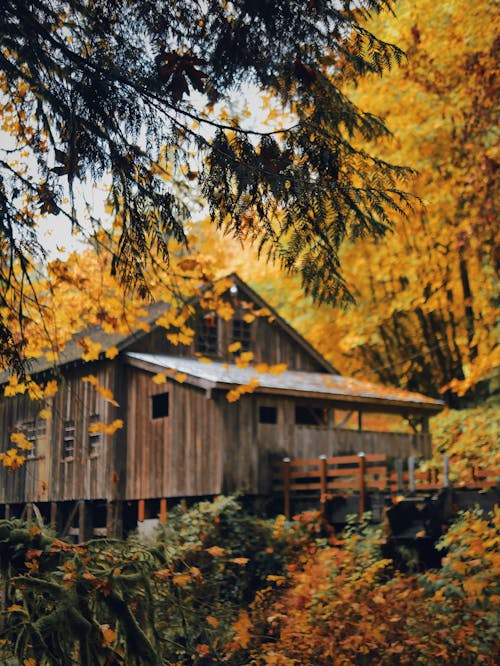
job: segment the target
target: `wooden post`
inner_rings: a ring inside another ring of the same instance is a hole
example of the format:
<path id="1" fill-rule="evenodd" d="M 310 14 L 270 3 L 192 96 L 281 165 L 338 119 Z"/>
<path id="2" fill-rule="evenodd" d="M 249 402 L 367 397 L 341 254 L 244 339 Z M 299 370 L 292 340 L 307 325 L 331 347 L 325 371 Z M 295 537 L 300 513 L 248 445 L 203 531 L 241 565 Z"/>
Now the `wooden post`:
<path id="1" fill-rule="evenodd" d="M 10 504 L 6 504 L 5 507 L 5 519 L 8 520 L 10 519 L 11 515 L 11 509 Z"/>
<path id="2" fill-rule="evenodd" d="M 28 527 L 30 527 L 32 523 L 33 515 L 33 506 L 31 502 L 30 502 L 26 504 L 26 520 Z"/>
<path id="3" fill-rule="evenodd" d="M 320 463 L 320 500 L 323 517 L 325 517 L 326 513 L 326 504 L 327 482 L 327 457 L 324 453 L 319 457 Z"/>
<path id="4" fill-rule="evenodd" d="M 366 464 L 365 455 L 363 451 L 358 454 L 359 460 L 359 519 L 361 523 L 365 512 L 366 500 L 365 477 Z"/>
<path id="5" fill-rule="evenodd" d="M 166 498 L 161 498 L 160 501 L 160 505 L 159 520 L 160 524 L 165 524 L 167 521 L 167 502 Z"/>
<path id="6" fill-rule="evenodd" d="M 415 456 L 410 456 L 408 459 L 409 486 L 409 492 L 414 493 L 416 488 L 415 481 Z"/>
<path id="7" fill-rule="evenodd" d="M 121 538 L 123 531 L 123 503 L 119 500 L 108 499 L 106 506 L 106 534 L 108 538 Z"/>
<path id="8" fill-rule="evenodd" d="M 139 501 L 138 499 L 138 519 L 137 517 L 138 522 L 143 522 L 145 518 L 145 501 L 144 499 L 140 499 Z"/>
<path id="9" fill-rule="evenodd" d="M 443 459 L 443 479 L 442 483 L 444 489 L 449 487 L 449 456 L 444 454 Z"/>
<path id="10" fill-rule="evenodd" d="M 286 457 L 282 460 L 283 470 L 283 481 L 284 503 L 284 512 L 287 520 L 290 520 L 290 513 L 291 515 L 290 506 L 290 458 Z"/>
<path id="11" fill-rule="evenodd" d="M 358 431 L 362 432 L 362 419 L 363 413 L 360 411 L 358 411 Z"/>
<path id="12" fill-rule="evenodd" d="M 55 531 L 57 531 L 57 503 L 55 502 L 51 502 L 50 507 L 50 527 Z"/>
<path id="13" fill-rule="evenodd" d="M 404 490 L 403 464 L 403 460 L 398 458 L 395 462 L 396 478 L 397 492 L 403 492 Z"/>
<path id="14" fill-rule="evenodd" d="M 91 537 L 93 532 L 92 515 L 92 507 L 91 503 L 81 499 L 78 503 L 78 536 L 79 542 L 85 541 Z"/>

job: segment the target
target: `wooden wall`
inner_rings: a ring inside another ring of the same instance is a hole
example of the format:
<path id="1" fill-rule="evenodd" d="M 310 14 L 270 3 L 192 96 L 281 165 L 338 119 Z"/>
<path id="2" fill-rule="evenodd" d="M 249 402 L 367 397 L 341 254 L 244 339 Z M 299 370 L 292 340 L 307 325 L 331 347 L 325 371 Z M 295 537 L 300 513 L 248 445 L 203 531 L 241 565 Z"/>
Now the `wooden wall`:
<path id="1" fill-rule="evenodd" d="M 103 398 L 90 383 L 83 383 L 81 378 L 92 373 L 97 377 L 100 385 L 115 391 L 115 381 L 116 363 L 108 361 L 71 369 L 62 377 L 58 378 L 59 391 L 47 401 L 35 403 L 26 396 L 17 396 L 13 398 L 4 398 L 0 403 L 0 413 L 1 451 L 10 448 L 10 432 L 16 431 L 18 424 L 34 418 L 42 408 L 50 408 L 52 416 L 46 423 L 46 435 L 37 439 L 35 457 L 27 460 L 23 468 L 11 473 L 0 467 L 0 503 L 12 503 L 26 501 L 58 501 L 91 498 L 111 498 L 113 494 L 113 466 L 115 455 L 115 443 L 121 435 L 101 435 L 99 444 L 91 452 L 88 429 L 92 415 L 100 422 L 109 422 L 118 416 L 119 411 Z M 66 421 L 74 421 L 74 450 L 72 456 L 65 456 L 63 443 Z"/>
<path id="2" fill-rule="evenodd" d="M 126 371 L 128 419 L 127 436 L 127 477 L 125 493 L 126 499 L 194 496 L 216 494 L 222 491 L 221 468 L 221 412 L 216 402 L 208 398 L 206 391 L 173 381 L 158 385 L 152 382 L 152 374 L 129 366 Z M 152 396 L 168 392 L 169 416 L 152 419 Z"/>
<path id="3" fill-rule="evenodd" d="M 286 363 L 289 370 L 297 370 L 319 372 L 326 372 L 325 368 L 294 339 L 287 334 L 276 322 L 269 322 L 266 317 L 257 317 L 251 324 L 251 350 L 254 354 L 255 362 L 264 362 L 270 364 Z M 166 330 L 158 329 L 134 343 L 128 349 L 129 351 L 172 355 L 186 357 L 194 357 L 196 350 L 194 343 L 189 346 L 175 346 L 166 339 Z M 236 355 L 228 351 L 228 347 L 232 342 L 233 321 L 228 321 L 218 318 L 217 323 L 219 341 L 217 354 L 211 355 L 214 359 L 233 363 Z M 246 311 L 241 310 L 236 312 L 236 316 L 242 317 Z"/>

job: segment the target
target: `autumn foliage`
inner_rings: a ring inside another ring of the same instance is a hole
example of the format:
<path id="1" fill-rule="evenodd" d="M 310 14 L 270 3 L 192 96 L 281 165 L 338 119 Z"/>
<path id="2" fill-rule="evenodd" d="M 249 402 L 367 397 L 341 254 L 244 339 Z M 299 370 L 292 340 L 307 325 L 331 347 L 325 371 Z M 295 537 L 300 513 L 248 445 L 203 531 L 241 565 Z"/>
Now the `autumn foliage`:
<path id="1" fill-rule="evenodd" d="M 24 663 L 55 665 L 74 655 L 82 666 L 97 664 L 213 664 L 290 666 L 294 664 L 323 665 L 390 665 L 447 663 L 451 665 L 498 664 L 498 603 L 500 599 L 499 510 L 486 517 L 478 510 L 461 515 L 437 544 L 443 555 L 441 568 L 418 573 L 397 571 L 392 560 L 383 554 L 387 538 L 379 528 L 352 524 L 339 536 L 325 529 L 317 513 L 302 514 L 289 523 L 281 516 L 268 522 L 246 514 L 232 498 L 197 504 L 187 511 L 177 510 L 149 545 L 134 541 L 98 540 L 76 546 L 54 538 L 46 530 L 13 521 L 0 522 L 0 566 L 7 585 L 7 604 L 2 614 L 0 653 L 4 661 L 15 655 Z"/>

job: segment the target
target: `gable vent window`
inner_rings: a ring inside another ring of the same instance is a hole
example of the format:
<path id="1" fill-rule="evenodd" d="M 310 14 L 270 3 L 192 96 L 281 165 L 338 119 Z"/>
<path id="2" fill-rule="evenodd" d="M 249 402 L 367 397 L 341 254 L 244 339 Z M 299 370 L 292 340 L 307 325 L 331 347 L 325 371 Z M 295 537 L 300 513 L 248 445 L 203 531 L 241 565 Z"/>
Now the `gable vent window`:
<path id="1" fill-rule="evenodd" d="M 37 419 L 24 421 L 16 424 L 16 431 L 23 433 L 26 439 L 32 444 L 32 448 L 26 452 L 26 457 L 29 459 L 33 459 L 38 456 L 37 445 L 41 439 L 45 437 L 47 425 L 45 420 L 39 417 L 35 418 Z"/>
<path id="2" fill-rule="evenodd" d="M 277 424 L 277 407 L 273 406 L 259 406 L 259 423 L 266 424 Z"/>
<path id="3" fill-rule="evenodd" d="M 241 345 L 240 351 L 250 351 L 251 347 L 251 324 L 241 319 L 233 319 L 233 332 L 232 339 L 233 343 L 238 341 Z"/>
<path id="4" fill-rule="evenodd" d="M 93 414 L 89 417 L 88 446 L 88 453 L 89 457 L 96 457 L 99 455 L 101 446 L 101 439 L 102 433 L 98 431 L 94 431 L 90 430 L 90 426 L 99 423 L 99 415 Z"/>
<path id="5" fill-rule="evenodd" d="M 196 328 L 195 345 L 196 351 L 205 354 L 217 354 L 218 350 L 218 321 L 217 316 L 213 311 L 202 316 L 197 322 Z"/>
<path id="6" fill-rule="evenodd" d="M 295 424 L 298 425 L 323 426 L 328 424 L 328 410 L 326 409 L 298 405 L 295 408 Z"/>
<path id="7" fill-rule="evenodd" d="M 64 421 L 63 438 L 63 457 L 65 460 L 69 459 L 73 459 L 75 450 L 75 422 L 71 420 Z"/>
<path id="8" fill-rule="evenodd" d="M 152 396 L 152 418 L 157 419 L 167 417 L 169 416 L 169 392 L 162 393 Z"/>

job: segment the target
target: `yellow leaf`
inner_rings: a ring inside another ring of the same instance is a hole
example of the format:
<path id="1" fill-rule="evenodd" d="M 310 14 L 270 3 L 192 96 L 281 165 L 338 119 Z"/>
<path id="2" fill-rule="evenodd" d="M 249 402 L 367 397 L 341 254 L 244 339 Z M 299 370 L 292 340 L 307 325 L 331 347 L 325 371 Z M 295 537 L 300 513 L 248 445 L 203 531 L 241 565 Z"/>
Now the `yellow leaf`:
<path id="1" fill-rule="evenodd" d="M 250 633 L 250 629 L 252 625 L 251 621 L 246 611 L 240 611 L 238 621 L 231 626 L 236 635 L 236 639 L 243 649 L 247 648 L 251 638 Z"/>
<path id="2" fill-rule="evenodd" d="M 108 624 L 99 625 L 103 636 L 103 646 L 108 647 L 112 645 L 116 639 L 117 634 Z"/>
<path id="3" fill-rule="evenodd" d="M 14 604 L 10 606 L 7 609 L 8 612 L 24 611 L 23 607 L 18 604 Z"/>
<path id="4" fill-rule="evenodd" d="M 108 348 L 105 353 L 106 358 L 111 359 L 115 358 L 119 353 L 119 351 L 117 347 L 113 346 L 113 347 Z"/>
<path id="5" fill-rule="evenodd" d="M 234 402 L 238 401 L 240 397 L 240 393 L 238 391 L 233 389 L 233 390 L 228 391 L 226 395 L 226 400 L 231 403 Z"/>
<path id="6" fill-rule="evenodd" d="M 26 450 L 32 450 L 33 446 L 32 442 L 28 441 L 24 433 L 12 433 L 10 437 L 11 442 L 15 444 L 21 449 Z"/>
<path id="7" fill-rule="evenodd" d="M 47 420 L 51 418 L 51 412 L 50 410 L 45 408 L 40 411 L 38 415 L 41 419 Z"/>
<path id="8" fill-rule="evenodd" d="M 48 382 L 47 383 L 45 387 L 44 392 L 45 397 L 49 398 L 54 396 L 58 391 L 58 385 L 56 380 L 52 380 Z"/>
<path id="9" fill-rule="evenodd" d="M 110 389 L 99 385 L 97 386 L 96 387 L 96 391 L 103 397 L 105 401 L 110 403 L 115 406 L 119 406 L 115 399 L 114 401 L 113 393 Z"/>
<path id="10" fill-rule="evenodd" d="M 217 627 L 219 623 L 217 619 L 213 616 L 210 615 L 206 617 L 206 619 L 207 623 L 214 628 L 216 628 Z"/>
<path id="11" fill-rule="evenodd" d="M 233 353 L 241 349 L 241 342 L 238 341 L 233 343 L 228 346 L 228 351 L 232 353 Z"/>
<path id="12" fill-rule="evenodd" d="M 206 549 L 208 553 L 215 557 L 222 557 L 226 555 L 226 550 L 218 546 L 213 546 L 211 547 Z"/>
<path id="13" fill-rule="evenodd" d="M 97 386 L 99 382 L 98 383 L 98 378 L 94 375 L 89 375 L 82 378 L 82 382 Z"/>
<path id="14" fill-rule="evenodd" d="M 243 320 L 247 323 L 252 323 L 255 319 L 255 315 L 248 313 L 243 316 Z"/>
<path id="15" fill-rule="evenodd" d="M 82 359 L 85 361 L 98 360 L 102 347 L 101 342 L 93 342 L 89 337 L 84 337 L 78 341 L 78 345 L 82 348 Z"/>
<path id="16" fill-rule="evenodd" d="M 153 382 L 158 385 L 166 383 L 166 377 L 164 373 L 162 372 L 158 372 L 152 379 Z"/>
<path id="17" fill-rule="evenodd" d="M 286 363 L 282 363 L 280 364 L 276 364 L 269 367 L 269 373 L 275 375 L 279 375 L 283 373 L 283 372 L 287 370 L 287 365 Z"/>
<path id="18" fill-rule="evenodd" d="M 233 563 L 237 564 L 241 566 L 245 566 L 249 561 L 249 558 L 243 557 L 239 557 L 235 558 L 231 558 L 229 561 Z"/>
<path id="19" fill-rule="evenodd" d="M 175 573 L 173 579 L 173 583 L 178 586 L 182 588 L 186 586 L 191 580 L 191 575 L 188 573 Z"/>
<path id="20" fill-rule="evenodd" d="M 186 380 L 188 376 L 187 374 L 183 373 L 178 373 L 174 375 L 174 379 L 178 382 L 180 383 L 184 383 Z"/>

